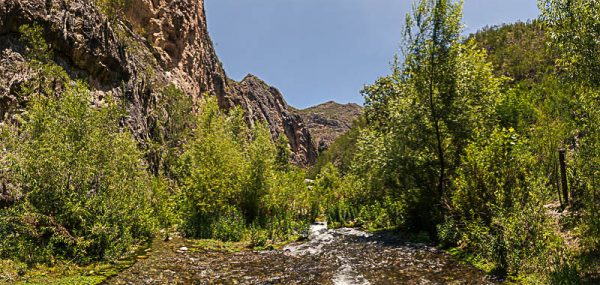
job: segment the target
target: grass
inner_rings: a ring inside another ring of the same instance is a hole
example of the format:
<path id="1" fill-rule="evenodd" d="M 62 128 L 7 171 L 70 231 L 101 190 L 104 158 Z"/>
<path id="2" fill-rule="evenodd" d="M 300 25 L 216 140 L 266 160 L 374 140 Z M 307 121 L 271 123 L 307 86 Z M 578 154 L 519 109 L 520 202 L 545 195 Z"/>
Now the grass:
<path id="1" fill-rule="evenodd" d="M 16 272 L 14 267 L 8 267 L 4 266 L 0 271 L 0 281 L 15 284 L 41 284 L 59 284 L 63 285 L 72 284 L 77 284 L 90 285 L 99 284 L 111 276 L 117 274 L 121 270 L 118 265 L 104 264 L 95 264 L 87 266 L 78 266 L 70 264 L 62 263 L 52 267 L 40 266 L 26 270 L 20 267 Z"/>
<path id="2" fill-rule="evenodd" d="M 461 261 L 468 263 L 472 265 L 478 269 L 483 271 L 489 274 L 494 270 L 495 266 L 493 263 L 486 260 L 478 256 L 465 251 L 457 247 L 453 247 L 445 250 L 445 252 L 449 254 L 455 258 Z"/>
<path id="3" fill-rule="evenodd" d="M 194 252 L 220 252 L 231 253 L 240 252 L 248 249 L 249 244 L 245 242 L 225 242 L 217 240 L 209 239 L 203 239 L 199 240 L 195 240 L 189 241 L 193 244 L 190 247 L 189 251 Z"/>
<path id="4" fill-rule="evenodd" d="M 64 261 L 60 262 L 53 266 L 39 265 L 33 267 L 29 267 L 27 265 L 9 260 L 0 260 L 0 284 L 13 284 L 26 285 L 49 284 L 68 285 L 73 284 L 92 285 L 99 284 L 111 277 L 132 266 L 138 260 L 146 257 L 147 247 L 140 247 L 136 252 L 120 260 L 112 262 L 99 262 L 84 266 L 78 265 Z"/>

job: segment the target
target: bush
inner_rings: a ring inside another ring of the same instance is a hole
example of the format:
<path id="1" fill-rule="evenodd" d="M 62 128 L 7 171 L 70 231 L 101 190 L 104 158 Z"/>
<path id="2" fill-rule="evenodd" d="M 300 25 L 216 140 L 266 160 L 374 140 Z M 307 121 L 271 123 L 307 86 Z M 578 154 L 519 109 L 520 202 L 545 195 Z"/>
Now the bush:
<path id="1" fill-rule="evenodd" d="M 28 106 L 25 118 L 19 131 L 12 134 L 17 138 L 9 148 L 10 166 L 23 197 L 12 206 L 0 212 L 2 223 L 0 256 L 30 262 L 46 262 L 58 258 L 68 258 L 84 263 L 92 260 L 116 258 L 126 252 L 134 245 L 147 240 L 152 234 L 157 224 L 152 199 L 154 192 L 137 144 L 130 133 L 121 129 L 118 124 L 123 113 L 109 97 L 104 108 L 92 108 L 89 101 L 89 92 L 80 82 L 70 87 L 59 97 L 34 96 Z"/>
<path id="2" fill-rule="evenodd" d="M 511 130 L 497 130 L 467 147 L 466 152 L 456 178 L 453 183 L 453 188 L 448 200 L 448 216 L 445 225 L 439 227 L 441 237 L 445 243 L 456 243 L 461 247 L 477 255 L 494 262 L 496 273 L 501 275 L 510 274 L 518 274 L 520 270 L 528 266 L 536 265 L 552 246 L 554 240 L 558 240 L 549 223 L 543 203 L 549 195 L 545 189 L 544 182 L 536 173 L 535 158 L 529 149 L 526 139 Z"/>
<path id="3" fill-rule="evenodd" d="M 157 97 L 154 108 L 151 113 L 148 119 L 151 139 L 147 155 L 152 173 L 156 176 L 164 176 L 171 179 L 175 179 L 177 162 L 183 151 L 183 147 L 190 139 L 195 122 L 192 98 L 174 85 L 167 85 Z"/>
<path id="4" fill-rule="evenodd" d="M 212 238 L 214 234 L 211 229 L 211 224 L 217 222 L 217 218 L 226 212 L 228 206 L 240 207 L 242 194 L 242 188 L 246 180 L 247 162 L 242 151 L 245 143 L 246 134 L 237 132 L 243 122 L 238 114 L 227 116 L 221 113 L 214 98 L 210 98 L 204 105 L 198 118 L 197 128 L 191 142 L 180 159 L 180 171 L 178 175 L 181 179 L 183 199 L 183 204 L 181 208 L 181 215 L 183 222 L 182 229 L 186 235 L 193 237 Z"/>
<path id="5" fill-rule="evenodd" d="M 94 2 L 99 8 L 108 18 L 112 19 L 116 19 L 119 17 L 124 15 L 127 9 L 131 7 L 131 0 L 94 0 Z"/>
<path id="6" fill-rule="evenodd" d="M 227 241 L 236 241 L 242 238 L 243 230 L 267 230 L 270 240 L 284 240 L 300 232 L 311 218 L 308 189 L 304 182 L 304 173 L 289 165 L 285 156 L 290 153 L 284 149 L 282 139 L 277 145 L 272 141 L 270 132 L 264 125 L 258 124 L 252 128 L 247 127 L 239 110 L 234 109 L 228 115 L 219 109 L 215 98 L 207 98 L 199 114 L 193 139 L 180 159 L 180 169 L 178 175 L 182 190 L 181 217 L 182 229 L 187 236 L 193 237 L 221 239 Z"/>

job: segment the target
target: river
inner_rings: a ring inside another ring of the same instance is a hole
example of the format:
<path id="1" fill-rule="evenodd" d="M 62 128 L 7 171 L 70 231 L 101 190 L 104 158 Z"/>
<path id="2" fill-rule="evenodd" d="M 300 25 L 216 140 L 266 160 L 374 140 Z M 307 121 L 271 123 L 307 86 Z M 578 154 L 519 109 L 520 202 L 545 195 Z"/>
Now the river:
<path id="1" fill-rule="evenodd" d="M 158 242 L 154 244 L 147 258 L 141 259 L 133 266 L 120 274 L 107 280 L 105 284 L 330 284 L 334 285 L 373 284 L 497 284 L 493 279 L 469 265 L 460 262 L 437 248 L 424 244 L 407 242 L 390 234 L 372 234 L 354 229 L 328 229 L 325 223 L 311 225 L 308 240 L 288 245 L 280 250 L 227 252 L 196 248 L 193 242 L 179 238 L 166 242 Z"/>

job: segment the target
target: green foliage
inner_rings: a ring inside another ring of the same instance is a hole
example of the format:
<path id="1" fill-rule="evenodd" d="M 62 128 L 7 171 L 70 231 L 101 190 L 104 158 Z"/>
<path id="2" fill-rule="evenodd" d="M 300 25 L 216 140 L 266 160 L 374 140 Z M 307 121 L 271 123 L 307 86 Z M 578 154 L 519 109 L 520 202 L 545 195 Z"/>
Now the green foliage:
<path id="1" fill-rule="evenodd" d="M 509 272 L 515 274 L 528 263 L 546 252 L 548 245 L 556 238 L 549 224 L 544 203 L 548 194 L 544 187 L 545 183 L 536 172 L 535 158 L 528 146 L 525 138 L 521 137 L 513 130 L 496 130 L 489 136 L 481 137 L 468 147 L 461 166 L 454 181 L 452 191 L 449 196 L 447 222 L 441 227 L 440 234 L 443 238 L 457 239 L 449 243 L 456 243 L 476 254 L 494 262 L 498 274 L 504 275 Z"/>
<path id="2" fill-rule="evenodd" d="M 487 27 L 468 37 L 475 41 L 477 45 L 485 49 L 488 54 L 488 60 L 493 64 L 496 75 L 510 77 L 512 83 L 520 83 L 527 82 L 532 83 L 539 82 L 545 75 L 550 74 L 555 71 L 554 62 L 557 57 L 554 51 L 546 48 L 546 36 L 547 32 L 543 22 L 536 20 L 526 23 L 520 22 L 492 27 Z"/>
<path id="3" fill-rule="evenodd" d="M 215 98 L 208 98 L 204 104 L 199 115 L 194 136 L 180 160 L 180 173 L 183 195 L 182 210 L 183 230 L 188 236 L 238 241 L 243 238 L 246 230 L 258 231 L 267 230 L 270 239 L 285 239 L 299 232 L 310 220 L 308 188 L 303 183 L 303 174 L 297 170 L 283 164 L 288 151 L 283 149 L 288 144 L 282 139 L 277 147 L 272 140 L 269 130 L 261 124 L 251 129 L 247 128 L 240 111 L 236 109 L 226 115 L 219 108 Z"/>
<path id="4" fill-rule="evenodd" d="M 71 79 L 63 68 L 57 65 L 52 61 L 53 57 L 53 53 L 51 47 L 45 40 L 43 36 L 44 29 L 36 25 L 24 25 L 19 28 L 21 35 L 21 41 L 25 44 L 26 48 L 25 56 L 28 60 L 28 63 L 37 75 L 22 84 L 19 96 L 25 101 L 31 96 L 38 94 L 46 96 L 55 96 L 65 91 L 71 83 Z"/>
<path id="5" fill-rule="evenodd" d="M 24 25 L 19 28 L 19 32 L 21 35 L 21 41 L 25 42 L 26 44 L 27 51 L 26 51 L 28 59 L 35 62 L 48 63 L 52 58 L 52 52 L 48 44 L 43 37 L 44 30 L 41 26 L 35 25 Z"/>
<path id="6" fill-rule="evenodd" d="M 549 42 L 560 54 L 557 64 L 566 70 L 563 78 L 567 79 L 564 85 L 570 88 L 562 88 L 569 91 L 571 97 L 563 107 L 564 112 L 570 112 L 570 117 L 564 116 L 564 121 L 569 124 L 571 135 L 568 140 L 570 152 L 572 159 L 571 163 L 574 167 L 569 176 L 571 183 L 572 208 L 581 218 L 574 222 L 580 238 L 582 247 L 579 258 L 584 266 L 583 271 L 590 271 L 597 272 L 599 266 L 598 257 L 600 250 L 600 218 L 598 214 L 598 206 L 600 202 L 598 198 L 597 166 L 600 155 L 598 151 L 600 139 L 598 135 L 598 111 L 600 107 L 598 103 L 600 82 L 600 61 L 596 53 L 600 48 L 600 44 L 597 40 L 600 34 L 600 17 L 598 13 L 600 6 L 600 1 L 593 0 L 589 1 L 576 0 L 572 1 L 560 0 L 540 0 L 539 5 L 542 11 L 542 18 L 549 28 L 550 33 Z M 589 263 L 590 255 L 594 261 Z"/>
<path id="7" fill-rule="evenodd" d="M 180 172 L 184 201 L 182 212 L 184 221 L 183 230 L 188 236 L 203 237 L 212 237 L 211 223 L 216 223 L 220 215 L 227 215 L 229 202 L 240 205 L 241 190 L 246 180 L 245 171 L 248 167 L 248 163 L 245 158 L 242 150 L 244 146 L 245 134 L 237 132 L 243 122 L 239 117 L 239 113 L 231 116 L 226 116 L 221 113 L 214 99 L 210 99 L 204 105 L 197 121 L 197 127 L 193 139 L 180 159 L 181 168 Z"/>
<path id="8" fill-rule="evenodd" d="M 584 213 L 582 229 L 584 233 L 582 242 L 586 249 L 595 253 L 600 253 L 600 191 L 598 191 L 600 184 L 598 176 L 600 173 L 599 165 L 600 161 L 600 134 L 598 127 L 600 124 L 600 115 L 598 101 L 600 98 L 600 92 L 588 90 L 582 90 L 585 95 L 580 98 L 583 104 L 582 110 L 585 115 L 578 123 L 582 131 L 582 135 L 579 141 L 580 149 L 575 155 L 576 166 L 580 171 L 575 179 L 580 181 L 577 191 L 573 192 L 579 194 L 574 199 L 580 199 L 585 210 Z"/>
<path id="9" fill-rule="evenodd" d="M 289 142 L 286 136 L 282 134 L 278 136 L 276 143 L 276 150 L 275 165 L 281 170 L 287 170 L 290 165 L 290 160 L 292 152 L 291 151 L 289 144 Z"/>
<path id="10" fill-rule="evenodd" d="M 357 150 L 357 141 L 359 137 L 361 129 L 367 126 L 365 119 L 361 115 L 353 124 L 350 130 L 335 140 L 325 151 L 320 153 L 316 163 L 309 171 L 309 177 L 316 177 L 327 164 L 331 162 L 338 168 L 342 175 L 348 173 Z"/>
<path id="11" fill-rule="evenodd" d="M 522 23 L 487 29 L 464 41 L 460 38 L 460 3 L 452 1 L 419 1 L 407 22 L 404 62 L 396 64 L 392 75 L 383 77 L 364 89 L 366 112 L 366 125 L 359 130 L 355 140 L 351 140 L 352 161 L 341 174 L 321 161 L 315 186 L 316 191 L 328 201 L 323 208 L 332 224 L 351 224 L 373 229 L 399 226 L 410 230 L 435 232 L 444 246 L 456 246 L 479 262 L 494 265 L 497 274 L 509 276 L 528 283 L 532 275 L 546 282 L 567 282 L 577 280 L 579 265 L 573 262 L 571 249 L 564 249 L 563 236 L 574 234 L 568 229 L 559 228 L 563 219 L 552 215 L 554 201 L 558 201 L 558 148 L 567 147 L 568 181 L 574 200 L 573 207 L 583 207 L 582 240 L 588 242 L 587 248 L 597 248 L 597 222 L 595 208 L 598 204 L 595 187 L 596 133 L 597 92 L 571 85 L 552 73 L 556 56 L 553 50 L 544 51 L 547 29 L 542 22 Z M 356 187 L 341 186 L 348 176 Z M 323 161 L 335 161 L 326 152 Z M 343 188 L 358 189 L 350 193 L 343 192 Z M 479 49 L 478 45 L 484 47 L 489 53 Z"/>
<path id="12" fill-rule="evenodd" d="M 150 166 L 152 171 L 155 176 L 163 175 L 168 178 L 174 178 L 176 172 L 173 168 L 177 165 L 177 161 L 183 150 L 183 146 L 189 141 L 194 127 L 195 121 L 192 98 L 186 94 L 174 85 L 169 85 L 162 89 L 161 94 L 157 97 L 154 110 L 149 118 L 150 124 L 150 133 L 151 139 L 147 157 L 150 162 Z"/>
<path id="13" fill-rule="evenodd" d="M 366 132 L 359 138 L 358 153 L 355 158 L 355 173 L 366 173 L 370 190 L 381 193 L 392 192 L 403 199 L 408 211 L 407 217 L 412 227 L 433 231 L 431 227 L 441 220 L 440 203 L 450 175 L 454 172 L 460 162 L 460 157 L 474 132 L 482 131 L 495 123 L 496 115 L 494 111 L 500 96 L 500 86 L 503 80 L 493 75 L 491 65 L 486 62 L 485 52 L 477 49 L 472 43 L 461 44 L 456 39 L 448 51 L 453 58 L 442 67 L 438 67 L 441 74 L 431 78 L 431 71 L 420 67 L 431 63 L 410 61 L 406 63 L 403 71 L 397 71 L 391 76 L 379 79 L 375 84 L 366 88 L 364 92 L 368 102 L 366 113 L 374 129 Z"/>
<path id="14" fill-rule="evenodd" d="M 597 40 L 600 36 L 600 15 L 598 12 L 600 9 L 600 1 L 596 0 L 539 0 L 539 5 L 542 12 L 542 18 L 549 29 L 551 38 L 550 42 L 556 50 L 560 53 L 560 57 L 557 63 L 562 67 L 567 69 L 569 77 L 578 81 L 588 83 L 595 87 L 600 87 L 600 59 L 597 55 L 597 51 L 600 50 L 600 42 Z"/>
<path id="15" fill-rule="evenodd" d="M 322 202 L 312 207 L 316 214 L 325 216 L 330 225 L 334 227 L 341 226 L 360 226 L 366 229 L 375 230 L 394 228 L 402 225 L 405 220 L 404 216 L 405 212 L 404 205 L 397 199 L 390 196 L 375 197 L 369 196 L 369 192 L 365 190 L 365 185 L 363 180 L 359 176 L 352 174 L 341 176 L 339 171 L 331 162 L 322 168 L 315 181 L 312 189 L 315 196 L 314 201 Z"/>
<path id="16" fill-rule="evenodd" d="M 115 20 L 124 15 L 126 11 L 130 8 L 132 4 L 132 0 L 94 0 L 94 2 L 104 14 L 109 18 Z"/>
<path id="17" fill-rule="evenodd" d="M 26 108 L 14 121 L 0 124 L 0 144 L 2 151 L 0 162 L 0 186 L 2 194 L 0 201 L 0 258 L 8 258 L 28 263 L 53 263 L 66 259 L 80 263 L 103 259 L 115 259 L 128 252 L 133 247 L 148 240 L 152 235 L 162 217 L 161 204 L 166 188 L 156 187 L 146 170 L 146 165 L 136 142 L 128 131 L 122 129 L 120 124 L 124 113 L 117 101 L 109 96 L 95 106 L 91 102 L 91 93 L 83 83 L 72 81 L 64 70 L 52 62 L 51 50 L 41 35 L 42 29 L 36 26 L 22 26 L 20 31 L 28 49 L 27 57 L 32 68 L 38 73 L 22 85 L 19 95 L 28 100 Z"/>
<path id="18" fill-rule="evenodd" d="M 153 191 L 136 143 L 129 133 L 118 128 L 122 113 L 109 98 L 104 108 L 92 108 L 89 102 L 89 91 L 80 83 L 71 87 L 58 98 L 36 95 L 29 104 L 26 117 L 18 133 L 12 134 L 18 137 L 9 148 L 11 165 L 15 181 L 24 196 L 11 207 L 1 210 L 0 215 L 2 222 L 0 256 L 14 258 L 32 263 L 50 261 L 56 258 L 72 258 L 80 262 L 104 258 L 116 258 L 129 250 L 133 245 L 148 240 L 157 224 L 151 205 Z"/>

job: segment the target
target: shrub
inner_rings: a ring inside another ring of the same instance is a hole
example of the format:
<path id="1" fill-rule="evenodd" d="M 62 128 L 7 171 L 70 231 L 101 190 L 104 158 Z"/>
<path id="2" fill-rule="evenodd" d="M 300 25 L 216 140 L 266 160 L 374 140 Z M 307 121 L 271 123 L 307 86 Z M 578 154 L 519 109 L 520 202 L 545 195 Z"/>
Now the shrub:
<path id="1" fill-rule="evenodd" d="M 112 19 L 116 19 L 121 16 L 123 16 L 127 9 L 131 7 L 131 0 L 94 0 L 94 2 L 99 8 L 108 18 Z"/>
<path id="2" fill-rule="evenodd" d="M 460 168 L 453 184 L 453 188 L 448 201 L 449 206 L 446 224 L 439 227 L 442 239 L 458 239 L 453 241 L 443 240 L 449 243 L 455 242 L 465 249 L 494 262 L 498 274 L 518 274 L 520 270 L 537 262 L 549 249 L 553 239 L 557 239 L 550 226 L 543 203 L 547 200 L 548 193 L 545 189 L 543 180 L 537 175 L 535 167 L 535 158 L 529 149 L 526 139 L 516 134 L 513 129 L 507 130 L 495 130 L 491 136 L 486 136 L 468 146 Z"/>
<path id="3" fill-rule="evenodd" d="M 9 148 L 12 170 L 24 197 L 14 205 L 0 213 L 3 229 L 0 233 L 3 245 L 0 249 L 0 256 L 31 262 L 43 262 L 58 258 L 73 258 L 80 262 L 106 258 L 110 259 L 118 257 L 129 250 L 134 245 L 149 239 L 157 225 L 151 201 L 153 194 L 151 182 L 137 144 L 130 133 L 118 127 L 122 113 L 110 97 L 103 108 L 92 108 L 89 101 L 89 92 L 80 82 L 68 88 L 60 97 L 34 96 L 28 106 L 25 118 L 19 132 L 14 134 L 18 139 Z"/>
<path id="4" fill-rule="evenodd" d="M 182 229 L 186 235 L 196 237 L 211 238 L 214 234 L 211 229 L 211 224 L 217 222 L 217 218 L 226 212 L 228 206 L 240 207 L 242 194 L 242 187 L 247 179 L 246 176 L 247 162 L 242 151 L 245 143 L 245 134 L 236 132 L 244 122 L 236 115 L 227 116 L 220 111 L 215 98 L 209 98 L 205 103 L 198 117 L 197 128 L 191 142 L 180 159 L 180 170 L 178 174 L 181 178 L 183 201 L 181 209 Z"/>
<path id="5" fill-rule="evenodd" d="M 210 238 L 235 241 L 243 238 L 242 233 L 247 230 L 266 232 L 270 240 L 285 240 L 303 230 L 312 216 L 310 210 L 310 197 L 307 187 L 304 183 L 304 173 L 289 164 L 286 157 L 290 153 L 284 139 L 275 144 L 267 127 L 259 123 L 251 129 L 247 127 L 239 110 L 235 109 L 228 114 L 220 110 L 215 98 L 207 98 L 201 110 L 196 124 L 197 128 L 180 161 L 180 170 L 178 174 L 182 189 L 181 218 L 183 222 L 182 229 L 186 235 L 193 237 Z"/>

